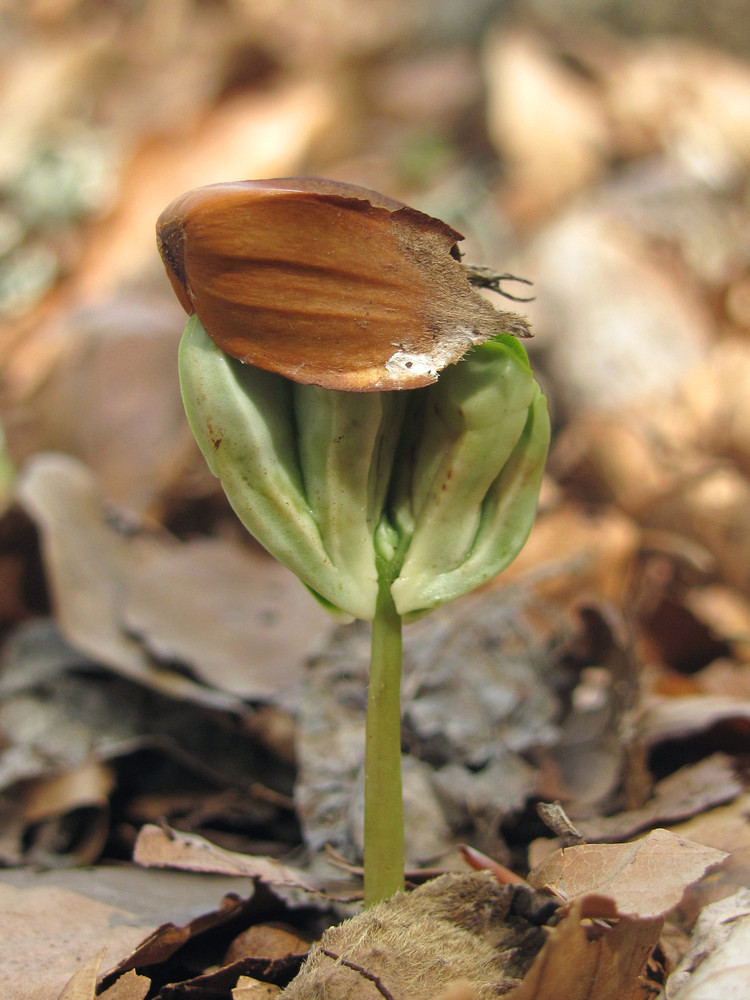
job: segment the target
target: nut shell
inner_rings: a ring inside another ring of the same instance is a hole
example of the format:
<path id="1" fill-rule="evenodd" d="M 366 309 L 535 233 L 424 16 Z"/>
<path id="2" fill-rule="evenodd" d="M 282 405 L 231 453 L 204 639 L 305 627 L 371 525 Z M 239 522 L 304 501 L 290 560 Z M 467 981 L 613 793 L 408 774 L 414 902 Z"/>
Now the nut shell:
<path id="1" fill-rule="evenodd" d="M 347 391 L 378 391 L 420 387 L 436 381 L 439 370 L 459 359 L 471 346 L 503 332 L 527 333 L 521 317 L 498 311 L 469 284 L 456 244 L 464 237 L 444 223 L 378 193 L 352 185 L 320 179 L 294 178 L 221 184 L 195 189 L 175 199 L 158 218 L 158 247 L 178 299 L 189 314 L 196 313 L 211 338 L 228 355 L 299 382 Z"/>

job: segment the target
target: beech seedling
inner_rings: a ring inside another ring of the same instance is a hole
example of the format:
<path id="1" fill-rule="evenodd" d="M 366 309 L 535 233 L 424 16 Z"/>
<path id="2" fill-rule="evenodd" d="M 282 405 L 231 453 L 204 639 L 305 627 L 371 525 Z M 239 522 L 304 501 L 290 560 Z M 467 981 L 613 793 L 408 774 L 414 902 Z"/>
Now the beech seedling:
<path id="1" fill-rule="evenodd" d="M 518 338 L 529 334 L 526 323 L 517 314 L 499 311 L 474 288 L 456 247 L 462 236 L 446 224 L 369 190 L 325 180 L 298 178 L 215 185 L 186 193 L 165 209 L 157 223 L 158 245 L 176 295 L 190 316 L 180 345 L 179 372 L 187 416 L 199 446 L 241 521 L 268 551 L 290 568 L 334 615 L 372 621 L 372 645 L 366 731 L 364 871 L 366 903 L 388 898 L 403 885 L 403 823 L 400 770 L 401 625 L 487 582 L 512 561 L 525 542 L 534 519 L 549 438 L 547 407 Z"/>

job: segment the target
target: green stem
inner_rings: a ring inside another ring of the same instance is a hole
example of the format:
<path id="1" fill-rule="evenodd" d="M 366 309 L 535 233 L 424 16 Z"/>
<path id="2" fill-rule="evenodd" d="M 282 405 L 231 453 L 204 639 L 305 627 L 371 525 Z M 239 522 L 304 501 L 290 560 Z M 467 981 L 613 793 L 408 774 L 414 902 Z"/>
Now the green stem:
<path id="1" fill-rule="evenodd" d="M 388 898 L 404 887 L 404 844 L 401 769 L 401 712 L 400 697 L 402 650 L 402 621 L 395 608 L 391 594 L 392 573 L 381 573 L 376 611 L 372 626 L 371 655 L 366 725 L 365 770 L 364 865 L 365 906 L 369 906 Z"/>

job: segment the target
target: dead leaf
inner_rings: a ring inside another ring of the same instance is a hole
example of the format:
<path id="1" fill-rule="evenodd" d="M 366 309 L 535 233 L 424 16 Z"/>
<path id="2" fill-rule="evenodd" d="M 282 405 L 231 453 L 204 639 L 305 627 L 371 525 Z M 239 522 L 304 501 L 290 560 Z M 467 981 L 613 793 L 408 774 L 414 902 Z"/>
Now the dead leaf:
<path id="1" fill-rule="evenodd" d="M 608 204 L 573 208 L 544 227 L 526 249 L 518 265 L 522 273 L 545 275 L 544 293 L 526 307 L 535 332 L 535 349 L 544 352 L 544 369 L 554 373 L 553 401 L 558 412 L 569 416 L 592 412 L 612 414 L 637 401 L 660 399 L 675 389 L 691 368 L 699 364 L 713 335 L 713 325 L 696 285 L 688 285 L 684 273 L 668 271 L 638 229 L 621 218 L 615 207 Z"/>
<path id="2" fill-rule="evenodd" d="M 37 456 L 28 464 L 18 485 L 19 501 L 35 520 L 41 532 L 47 572 L 60 628 L 71 644 L 95 660 L 175 695 L 181 692 L 186 695 L 197 686 L 184 677 L 163 669 L 155 669 L 138 643 L 126 635 L 121 625 L 120 605 L 129 577 L 141 562 L 159 558 L 170 544 L 166 536 L 121 531 L 107 514 L 103 497 L 93 474 L 77 460 L 58 454 Z"/>
<path id="3" fill-rule="evenodd" d="M 291 572 L 266 554 L 215 539 L 198 539 L 165 552 L 160 559 L 146 562 L 134 570 L 121 610 L 123 627 L 131 634 L 139 637 L 147 648 L 164 661 L 174 660 L 190 665 L 207 684 L 249 700 L 273 699 L 300 680 L 301 666 L 310 650 L 331 630 L 330 618 Z"/>
<path id="4" fill-rule="evenodd" d="M 255 924 L 233 939 L 224 957 L 224 964 L 230 964 L 247 957 L 256 958 L 264 958 L 270 960 L 282 959 L 289 955 L 306 954 L 312 942 L 311 938 L 303 938 L 297 930 L 290 926 L 277 922 Z"/>
<path id="5" fill-rule="evenodd" d="M 329 627 L 326 617 L 288 571 L 261 556 L 245 553 L 217 540 L 181 544 L 167 533 L 119 523 L 108 509 L 95 476 L 78 461 L 60 454 L 37 456 L 27 465 L 18 487 L 18 497 L 39 526 L 58 622 L 69 642 L 97 662 L 172 696 L 186 698 L 214 708 L 241 708 L 239 696 L 264 700 L 290 686 L 300 670 L 306 646 Z M 201 674 L 208 683 L 198 683 L 166 665 L 174 657 Z M 217 623 L 223 623 L 220 643 L 216 636 Z"/>
<path id="6" fill-rule="evenodd" d="M 591 893 L 597 893 L 613 900 L 620 915 L 633 915 L 645 920 L 660 917 L 679 903 L 687 887 L 702 877 L 707 869 L 718 864 L 727 857 L 726 853 L 685 840 L 666 830 L 656 830 L 634 843 L 612 845 L 592 844 L 562 849 L 544 861 L 528 875 L 528 882 L 536 888 L 549 887 L 569 902 Z"/>
<path id="7" fill-rule="evenodd" d="M 580 600 L 582 595 L 595 595 L 599 602 L 621 607 L 632 582 L 641 540 L 641 532 L 636 522 L 613 507 L 599 509 L 595 512 L 581 504 L 569 502 L 538 516 L 527 543 L 517 558 L 499 579 L 504 582 L 520 579 L 532 580 L 535 593 L 544 599 L 567 608 Z"/>
<path id="8" fill-rule="evenodd" d="M 302 872 L 289 867 L 274 859 L 244 855 L 222 849 L 201 836 L 182 833 L 147 824 L 140 830 L 134 852 L 134 861 L 145 867 L 164 867 L 196 872 L 208 872 L 227 875 L 243 875 L 257 879 L 271 886 L 297 888 L 312 892 L 317 891 L 308 884 Z"/>
<path id="9" fill-rule="evenodd" d="M 23 818 L 26 825 L 25 838 L 28 846 L 24 854 L 25 860 L 52 863 L 65 857 L 66 862 L 80 865 L 93 864 L 100 858 L 109 833 L 109 797 L 116 782 L 113 772 L 102 764 L 89 760 L 81 765 L 28 783 L 23 790 Z M 66 815 L 78 810 L 78 834 L 72 842 L 63 833 Z"/>
<path id="10" fill-rule="evenodd" d="M 232 991 L 232 1000 L 272 1000 L 282 991 L 278 986 L 248 977 L 244 976 L 240 976 L 235 987 Z"/>
<path id="11" fill-rule="evenodd" d="M 56 316 L 17 346 L 7 361 L 7 382 L 1 408 L 9 431 L 10 450 L 19 468 L 34 453 L 59 451 L 71 455 L 96 471 L 104 492 L 111 500 L 138 514 L 155 512 L 168 489 L 173 489 L 195 447 L 185 420 L 175 369 L 175 358 L 182 320 L 169 306 L 131 296 L 99 303 L 96 307 Z"/>
<path id="12" fill-rule="evenodd" d="M 645 1000 L 654 992 L 646 989 L 642 977 L 648 958 L 659 939 L 662 923 L 661 918 L 619 918 L 613 926 L 593 926 L 582 920 L 587 903 L 585 896 L 576 901 L 557 926 L 550 928 L 546 942 L 519 986 L 507 994 L 509 1000 L 542 1000 L 563 996 L 568 1000 Z"/>
<path id="13" fill-rule="evenodd" d="M 644 706 L 637 723 L 639 735 L 650 745 L 669 740 L 683 739 L 704 731 L 721 722 L 739 721 L 743 723 L 750 719 L 750 700 L 727 697 L 719 695 L 702 695 L 694 694 L 689 696 L 660 697 L 652 695 L 644 699 Z"/>
<path id="14" fill-rule="evenodd" d="M 144 1000 L 151 986 L 151 982 L 148 977 L 140 975 L 133 970 L 126 973 L 109 988 L 98 994 L 99 1000 Z"/>
<path id="15" fill-rule="evenodd" d="M 723 1000 L 746 997 L 750 978 L 750 891 L 744 889 L 736 894 L 704 908 L 693 931 L 688 951 L 678 966 L 669 976 L 665 989 L 665 1000 Z"/>
<path id="16" fill-rule="evenodd" d="M 578 825 L 585 839 L 591 842 L 624 840 L 647 828 L 674 823 L 731 800 L 741 793 L 743 786 L 737 775 L 737 769 L 733 760 L 725 754 L 716 753 L 693 765 L 685 766 L 657 783 L 648 802 L 641 809 L 619 812 L 612 816 L 580 821 Z"/>
<path id="17" fill-rule="evenodd" d="M 750 481 L 736 468 L 730 465 L 707 462 L 703 473 L 681 483 L 673 493 L 652 504 L 647 515 L 649 525 L 659 528 L 679 530 L 695 540 L 711 553 L 715 561 L 717 574 L 727 583 L 743 592 L 750 590 Z"/>
<path id="18" fill-rule="evenodd" d="M 685 924 L 690 927 L 701 908 L 710 902 L 721 899 L 750 884 L 750 825 L 747 818 L 750 813 L 750 795 L 743 793 L 730 804 L 708 811 L 674 827 L 673 832 L 684 838 L 727 852 L 729 856 L 720 868 L 692 888 L 681 905 Z"/>
<path id="19" fill-rule="evenodd" d="M 715 584 L 701 587 L 692 587 L 685 596 L 685 605 L 696 617 L 707 625 L 715 636 L 728 644 L 734 656 L 745 662 L 750 662 L 750 600 L 743 594 L 725 585 Z M 736 693 L 731 691 L 725 691 L 726 695 Z M 750 698 L 750 686 L 746 694 Z M 714 693 L 723 693 L 715 689 Z"/>
<path id="20" fill-rule="evenodd" d="M 76 278 L 76 292 L 85 300 L 105 296 L 137 272 L 153 257 L 154 221 L 163 207 L 182 191 L 227 179 L 227 164 L 232 164 L 231 174 L 243 177 L 277 177 L 296 173 L 313 140 L 338 112 L 338 96 L 327 80 L 319 77 L 307 80 L 293 79 L 286 85 L 266 92 L 238 92 L 214 109 L 214 114 L 139 147 L 124 178 L 117 211 L 92 232 Z"/>
<path id="21" fill-rule="evenodd" d="M 685 158 L 709 160 L 716 172 L 731 171 L 741 162 L 750 160 L 750 128 L 740 109 L 750 101 L 750 72 L 745 64 L 728 53 L 701 44 L 696 35 L 696 41 L 652 38 L 631 49 L 629 55 L 609 65 L 608 107 L 623 140 L 630 136 L 631 153 L 644 152 L 644 138 L 650 137 L 651 143 L 680 150 Z"/>
<path id="22" fill-rule="evenodd" d="M 95 1000 L 97 979 L 100 966 L 105 952 L 101 951 L 83 964 L 72 976 L 59 996 L 58 1000 Z"/>
<path id="23" fill-rule="evenodd" d="M 93 1000 L 97 973 L 106 945 L 106 963 L 112 963 L 131 950 L 151 928 L 133 921 L 133 913 L 68 890 L 56 888 L 17 888 L 0 881 L 0 967 L 3 971 L 3 984 L 6 995 L 16 1000 L 57 1000 L 61 989 L 77 969 L 77 977 L 71 989 L 76 1000 Z"/>

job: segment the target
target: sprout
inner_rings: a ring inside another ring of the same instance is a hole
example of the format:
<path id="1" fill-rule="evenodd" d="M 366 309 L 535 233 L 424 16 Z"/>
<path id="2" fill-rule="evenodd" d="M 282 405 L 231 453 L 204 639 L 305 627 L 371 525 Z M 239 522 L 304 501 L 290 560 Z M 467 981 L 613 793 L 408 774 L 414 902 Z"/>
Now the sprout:
<path id="1" fill-rule="evenodd" d="M 461 236 L 440 222 L 370 191 L 326 181 L 297 179 L 220 185 L 187 193 L 166 209 L 159 221 L 159 246 L 175 291 L 190 315 L 180 348 L 180 379 L 188 419 L 199 446 L 243 525 L 278 559 L 291 569 L 333 614 L 372 621 L 372 647 L 367 716 L 365 779 L 365 894 L 368 905 L 391 895 L 403 885 L 403 827 L 400 772 L 400 685 L 402 624 L 487 582 L 511 562 L 523 546 L 533 523 L 549 440 L 547 408 L 517 335 L 528 335 L 525 323 L 516 314 L 497 312 L 472 286 L 455 247 Z"/>

